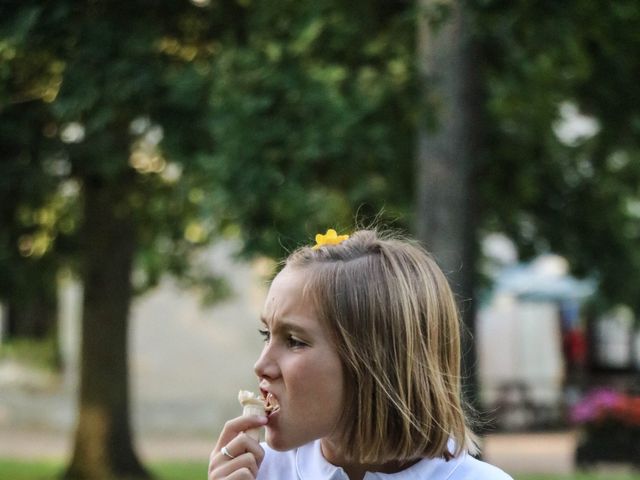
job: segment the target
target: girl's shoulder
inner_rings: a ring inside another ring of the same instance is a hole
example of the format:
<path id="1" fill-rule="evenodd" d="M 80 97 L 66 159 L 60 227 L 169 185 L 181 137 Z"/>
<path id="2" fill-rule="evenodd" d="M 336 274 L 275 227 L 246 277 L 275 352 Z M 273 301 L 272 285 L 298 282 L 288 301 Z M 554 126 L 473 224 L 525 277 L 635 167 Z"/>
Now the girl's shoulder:
<path id="1" fill-rule="evenodd" d="M 483 480 L 514 480 L 510 476 L 497 467 L 477 459 L 465 453 L 448 461 L 442 458 L 426 458 L 403 471 L 393 474 L 369 473 L 365 476 L 365 480 Z"/>
<path id="2" fill-rule="evenodd" d="M 263 443 L 261 445 L 265 451 L 265 456 L 259 470 L 258 480 L 278 479 L 283 480 L 293 479 L 314 480 L 322 479 L 339 480 L 346 480 L 347 478 L 342 469 L 328 463 L 322 456 L 319 442 L 316 441 L 293 450 L 284 452 L 280 452 L 273 450 Z M 440 458 L 424 459 L 405 470 L 394 474 L 384 474 L 377 472 L 368 472 L 364 480 L 514 480 L 510 476 L 497 467 L 477 459 L 468 454 L 464 453 L 448 461 Z"/>
<path id="3" fill-rule="evenodd" d="M 513 480 L 512 477 L 497 467 L 466 454 L 463 454 L 459 457 L 449 461 L 453 463 L 447 475 L 442 477 L 443 480 Z"/>

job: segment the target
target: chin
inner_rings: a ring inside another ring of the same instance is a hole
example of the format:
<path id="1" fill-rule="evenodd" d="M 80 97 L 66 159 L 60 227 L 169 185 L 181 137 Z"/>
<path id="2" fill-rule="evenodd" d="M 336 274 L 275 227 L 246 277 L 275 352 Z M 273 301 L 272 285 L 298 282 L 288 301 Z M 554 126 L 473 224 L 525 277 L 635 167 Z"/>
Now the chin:
<path id="1" fill-rule="evenodd" d="M 290 450 L 296 447 L 296 445 L 292 446 L 290 442 L 287 442 L 277 436 L 267 434 L 265 439 L 267 444 L 271 449 L 282 452 Z"/>
<path id="2" fill-rule="evenodd" d="M 304 445 L 308 441 L 297 442 L 290 439 L 283 438 L 281 435 L 275 435 L 267 431 L 265 440 L 267 444 L 272 450 L 283 452 L 288 451 Z"/>

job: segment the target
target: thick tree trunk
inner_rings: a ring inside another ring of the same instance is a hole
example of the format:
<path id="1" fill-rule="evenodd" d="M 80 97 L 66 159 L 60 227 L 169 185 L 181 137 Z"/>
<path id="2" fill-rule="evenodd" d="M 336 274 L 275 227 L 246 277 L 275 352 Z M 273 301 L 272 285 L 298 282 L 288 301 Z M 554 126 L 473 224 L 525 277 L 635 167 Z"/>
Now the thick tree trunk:
<path id="1" fill-rule="evenodd" d="M 467 31 L 460 2 L 456 1 L 447 2 L 448 14 L 434 22 L 433 15 L 444 2 L 431 0 L 419 0 L 421 11 L 419 22 L 417 51 L 427 109 L 426 116 L 418 134 L 417 174 L 417 234 L 434 256 L 447 275 L 457 296 L 467 332 L 463 336 L 463 373 L 465 377 L 465 392 L 471 404 L 477 403 L 476 358 L 473 336 L 475 322 L 474 293 L 474 270 L 476 258 L 476 236 L 477 215 L 472 178 L 474 156 L 478 154 L 478 116 L 480 100 Z"/>
<path id="2" fill-rule="evenodd" d="M 126 181 L 119 184 L 103 183 L 99 180 L 87 179 L 84 185 L 84 229 L 85 255 L 83 269 L 84 295 L 82 325 L 81 370 L 78 420 L 73 458 L 64 478 L 77 480 L 128 479 L 150 478 L 134 452 L 130 426 L 127 345 L 128 316 L 132 290 L 130 279 L 135 247 L 134 226 L 123 201 L 126 196 Z"/>

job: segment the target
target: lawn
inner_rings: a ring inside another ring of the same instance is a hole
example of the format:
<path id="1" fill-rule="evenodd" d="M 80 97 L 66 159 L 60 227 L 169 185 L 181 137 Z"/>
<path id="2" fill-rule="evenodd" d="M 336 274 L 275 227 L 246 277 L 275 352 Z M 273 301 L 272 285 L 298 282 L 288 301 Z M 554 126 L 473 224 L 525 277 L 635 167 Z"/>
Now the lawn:
<path id="1" fill-rule="evenodd" d="M 0 479 L 15 480 L 54 480 L 58 478 L 64 466 L 61 462 L 49 461 L 32 462 L 0 459 Z M 150 469 L 155 475 L 157 480 L 206 480 L 207 465 L 203 463 L 187 462 L 163 462 L 150 465 Z M 577 473 L 573 475 L 516 475 L 514 480 L 640 480 L 640 472 L 634 473 L 600 473 Z"/>
<path id="2" fill-rule="evenodd" d="M 54 480 L 59 478 L 64 466 L 63 462 L 55 461 L 21 461 L 4 459 L 0 459 L 0 479 L 7 480 Z M 162 462 L 149 465 L 149 468 L 155 476 L 156 480 L 206 480 L 207 474 L 207 463 L 185 462 Z"/>
<path id="3" fill-rule="evenodd" d="M 634 473 L 615 473 L 600 472 L 596 473 L 578 473 L 571 475 L 520 475 L 514 476 L 515 480 L 640 480 L 640 472 Z"/>

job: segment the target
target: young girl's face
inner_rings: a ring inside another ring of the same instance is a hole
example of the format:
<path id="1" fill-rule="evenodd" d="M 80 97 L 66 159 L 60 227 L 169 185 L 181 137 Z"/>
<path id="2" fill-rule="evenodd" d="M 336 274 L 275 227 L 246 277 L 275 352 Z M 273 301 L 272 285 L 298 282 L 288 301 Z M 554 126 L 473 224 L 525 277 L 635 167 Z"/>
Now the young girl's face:
<path id="1" fill-rule="evenodd" d="M 334 432 L 342 412 L 344 391 L 342 366 L 334 345 L 318 319 L 309 301 L 303 298 L 302 291 L 306 274 L 305 270 L 293 270 L 286 268 L 272 281 L 262 313 L 263 331 L 265 346 L 254 368 L 259 378 L 262 394 L 269 397 L 278 408 L 270 414 L 266 430 L 266 440 L 271 447 L 280 451 L 292 449 L 316 439 L 327 437 Z"/>

